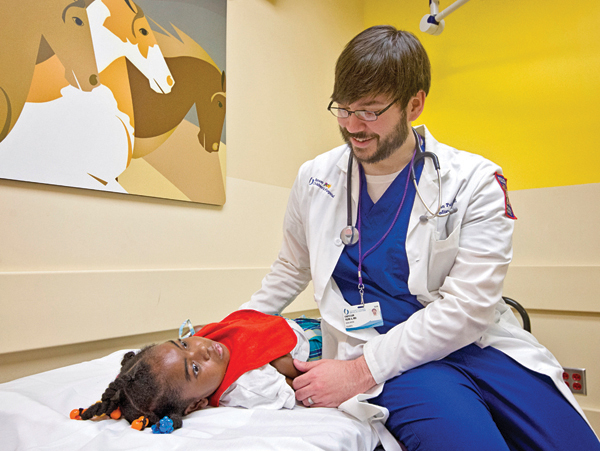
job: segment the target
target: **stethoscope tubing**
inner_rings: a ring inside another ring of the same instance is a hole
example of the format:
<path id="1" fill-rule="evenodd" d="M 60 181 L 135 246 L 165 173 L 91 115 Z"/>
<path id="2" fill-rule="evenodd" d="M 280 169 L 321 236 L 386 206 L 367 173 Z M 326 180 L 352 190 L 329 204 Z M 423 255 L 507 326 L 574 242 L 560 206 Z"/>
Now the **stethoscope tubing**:
<path id="1" fill-rule="evenodd" d="M 413 127 L 412 131 L 415 138 L 415 156 L 410 165 L 410 177 L 412 180 L 417 194 L 421 202 L 430 215 L 421 215 L 420 219 L 423 223 L 435 217 L 442 218 L 448 216 L 457 210 L 451 209 L 444 213 L 440 213 L 442 206 L 442 188 L 440 166 L 439 161 L 436 154 L 425 150 L 424 145 L 421 151 L 420 137 Z M 438 204 L 435 212 L 428 207 L 420 192 L 416 179 L 414 167 L 420 160 L 426 158 L 431 159 L 437 174 L 438 186 Z M 358 240 L 358 230 L 353 226 L 352 209 L 352 169 L 354 156 L 351 148 L 348 161 L 347 180 L 347 226 L 343 228 L 340 235 L 343 243 L 347 245 L 354 245 Z"/>
<path id="2" fill-rule="evenodd" d="M 354 155 L 351 149 L 348 162 L 347 179 L 347 222 L 348 226 L 352 226 L 353 222 L 352 213 L 352 197 L 351 193 L 352 175 L 352 168 Z"/>
<path id="3" fill-rule="evenodd" d="M 451 209 L 447 212 L 440 214 L 442 203 L 442 188 L 440 166 L 439 161 L 436 154 L 432 152 L 427 151 L 423 150 L 417 153 L 418 156 L 411 167 L 411 177 L 417 194 L 421 202 L 427 211 L 431 216 L 429 217 L 423 214 L 422 218 L 430 219 L 436 217 L 442 218 L 452 214 Z M 417 184 L 414 169 L 414 164 L 423 158 L 430 158 L 432 161 L 437 174 L 438 186 L 438 204 L 436 212 L 433 212 L 427 205 L 421 194 Z M 420 138 L 416 131 L 412 129 L 416 141 L 416 145 L 420 150 Z"/>

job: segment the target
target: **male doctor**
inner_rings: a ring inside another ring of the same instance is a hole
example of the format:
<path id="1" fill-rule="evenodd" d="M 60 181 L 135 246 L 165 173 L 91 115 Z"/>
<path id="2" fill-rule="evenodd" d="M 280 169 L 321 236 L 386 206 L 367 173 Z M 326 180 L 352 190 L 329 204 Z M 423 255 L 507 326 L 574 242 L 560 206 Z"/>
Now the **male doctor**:
<path id="1" fill-rule="evenodd" d="M 430 84 L 430 64 L 424 48 L 413 35 L 385 25 L 365 29 L 348 44 L 337 61 L 330 113 L 336 115 L 345 144 L 303 164 L 292 189 L 284 222 L 284 236 L 280 253 L 260 289 L 244 307 L 279 314 L 313 280 L 315 299 L 322 315 L 323 361 L 294 363 L 304 374 L 293 381 L 297 399 L 309 407 L 336 407 L 359 393 L 372 393 L 371 403 L 388 408 L 387 429 L 410 450 L 536 450 L 543 451 L 572 449 L 600 450 L 600 444 L 571 393 L 561 379 L 562 368 L 549 351 L 523 330 L 502 298 L 503 282 L 512 253 L 513 214 L 501 169 L 490 161 L 437 142 L 423 125 L 413 131 L 411 125 L 422 113 Z M 354 233 L 339 234 L 347 225 L 347 193 L 349 189 Z M 441 180 L 441 194 L 433 158 L 418 158 L 425 151 L 438 155 Z M 411 180 L 415 176 L 422 202 Z M 350 242 L 358 230 L 358 243 Z M 351 170 L 351 188 L 346 181 Z"/>

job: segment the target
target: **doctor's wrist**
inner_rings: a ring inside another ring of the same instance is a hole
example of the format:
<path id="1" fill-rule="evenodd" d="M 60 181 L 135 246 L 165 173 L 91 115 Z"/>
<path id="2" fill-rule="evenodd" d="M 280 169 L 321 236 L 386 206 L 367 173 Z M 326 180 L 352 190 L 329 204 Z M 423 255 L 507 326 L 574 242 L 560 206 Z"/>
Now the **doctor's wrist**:
<path id="1" fill-rule="evenodd" d="M 355 368 L 354 372 L 358 383 L 359 393 L 364 393 L 375 386 L 377 383 L 374 378 L 367 364 L 364 356 L 361 356 L 353 361 Z"/>

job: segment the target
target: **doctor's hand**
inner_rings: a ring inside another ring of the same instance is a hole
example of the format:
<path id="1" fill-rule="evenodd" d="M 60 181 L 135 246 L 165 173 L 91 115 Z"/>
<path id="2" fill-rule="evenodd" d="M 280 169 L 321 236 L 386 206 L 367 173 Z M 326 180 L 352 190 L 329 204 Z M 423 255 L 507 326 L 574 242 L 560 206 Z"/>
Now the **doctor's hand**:
<path id="1" fill-rule="evenodd" d="M 297 369 L 305 373 L 293 379 L 293 387 L 296 392 L 296 399 L 308 407 L 337 407 L 345 401 L 360 393 L 363 393 L 376 385 L 363 355 L 357 359 L 348 361 L 327 359 L 311 362 L 304 362 L 294 359 L 294 364 Z"/>

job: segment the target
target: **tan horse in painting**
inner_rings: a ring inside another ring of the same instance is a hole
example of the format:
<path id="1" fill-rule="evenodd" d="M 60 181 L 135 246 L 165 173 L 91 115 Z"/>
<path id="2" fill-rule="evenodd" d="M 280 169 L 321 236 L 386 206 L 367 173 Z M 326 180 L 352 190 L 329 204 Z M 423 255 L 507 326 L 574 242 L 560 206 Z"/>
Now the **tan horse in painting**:
<path id="1" fill-rule="evenodd" d="M 219 150 L 226 109 L 226 83 L 225 72 L 221 73 L 215 66 L 206 61 L 192 57 L 182 56 L 172 58 L 166 57 L 166 62 L 177 83 L 169 94 L 158 94 L 150 90 L 144 82 L 142 74 L 132 65 L 128 64 L 129 79 L 133 106 L 136 139 L 157 137 L 169 133 L 180 124 L 194 104 L 200 129 L 198 139 L 203 148 L 209 152 L 215 152 Z"/>
<path id="2" fill-rule="evenodd" d="M 7 0 L 2 5 L 3 12 L 0 18 L 0 142 L 4 140 L 14 126 L 21 113 L 24 104 L 27 98 L 36 64 L 56 55 L 64 68 L 64 77 L 72 85 L 84 91 L 90 91 L 99 84 L 98 74 L 90 32 L 86 8 L 92 0 Z"/>

